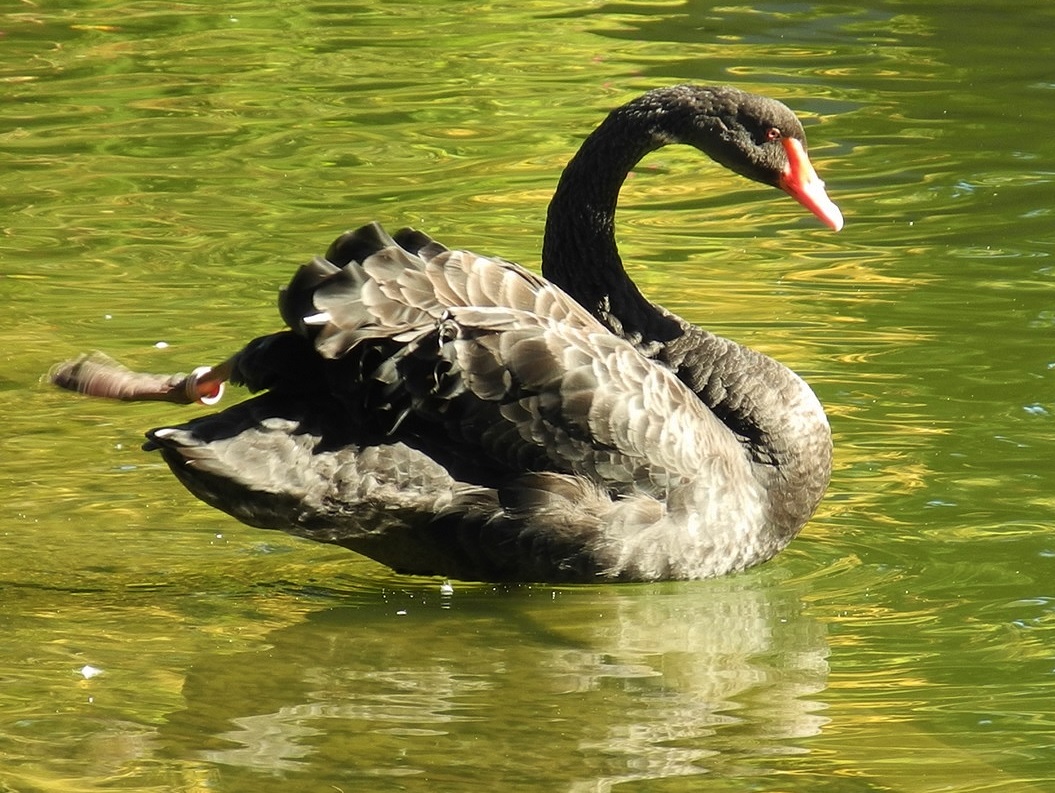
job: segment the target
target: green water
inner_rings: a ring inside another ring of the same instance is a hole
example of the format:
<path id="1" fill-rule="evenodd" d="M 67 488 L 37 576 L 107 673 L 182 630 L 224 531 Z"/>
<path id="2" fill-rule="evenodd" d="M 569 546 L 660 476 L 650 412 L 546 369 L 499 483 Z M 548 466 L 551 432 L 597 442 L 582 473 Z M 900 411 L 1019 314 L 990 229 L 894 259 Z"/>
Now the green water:
<path id="1" fill-rule="evenodd" d="M 1049 3 L 903 2 L 828 5 L 552 2 L 183 3 L 22 0 L 0 12 L 0 402 L 5 430 L 0 437 L 0 791 L 688 791 L 1055 791 L 1055 395 L 1055 224 L 1055 7 Z M 837 463 L 829 495 L 801 537 L 772 564 L 726 580 L 653 586 L 500 588 L 401 578 L 356 555 L 244 527 L 194 501 L 138 443 L 143 430 L 194 410 L 91 402 L 52 390 L 39 379 L 56 360 L 101 348 L 139 369 L 170 372 L 220 360 L 250 336 L 277 328 L 273 297 L 293 268 L 345 228 L 371 219 L 419 226 L 446 243 L 536 264 L 546 203 L 563 163 L 606 110 L 646 88 L 685 80 L 732 83 L 783 99 L 805 118 L 814 161 L 848 220 L 844 232 L 830 234 L 788 199 L 723 173 L 691 152 L 668 149 L 648 159 L 625 188 L 618 225 L 625 259 L 643 290 L 685 316 L 781 358 L 809 378 L 831 414 Z"/>

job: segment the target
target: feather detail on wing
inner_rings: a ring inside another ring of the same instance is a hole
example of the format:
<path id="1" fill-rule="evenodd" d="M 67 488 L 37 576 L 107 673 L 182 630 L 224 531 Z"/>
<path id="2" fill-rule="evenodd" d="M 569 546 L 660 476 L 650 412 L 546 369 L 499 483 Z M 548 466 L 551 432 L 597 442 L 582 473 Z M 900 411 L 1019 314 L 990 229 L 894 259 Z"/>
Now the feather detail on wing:
<path id="1" fill-rule="evenodd" d="M 359 387 L 370 413 L 391 416 L 390 433 L 410 418 L 427 419 L 431 435 L 420 442 L 436 446 L 434 427 L 443 425 L 447 438 L 510 471 L 546 469 L 582 475 L 604 484 L 613 493 L 645 492 L 661 496 L 697 477 L 711 455 L 741 452 L 722 426 L 670 371 L 640 356 L 630 344 L 615 335 L 560 289 L 516 264 L 463 251 L 449 251 L 419 232 L 404 230 L 391 237 L 374 223 L 340 238 L 327 254 L 339 263 L 316 259 L 300 269 L 282 296 L 284 316 L 295 308 L 300 317 L 287 317 L 291 326 L 312 339 L 321 357 L 351 368 L 340 379 L 345 386 L 360 376 L 377 387 Z"/>

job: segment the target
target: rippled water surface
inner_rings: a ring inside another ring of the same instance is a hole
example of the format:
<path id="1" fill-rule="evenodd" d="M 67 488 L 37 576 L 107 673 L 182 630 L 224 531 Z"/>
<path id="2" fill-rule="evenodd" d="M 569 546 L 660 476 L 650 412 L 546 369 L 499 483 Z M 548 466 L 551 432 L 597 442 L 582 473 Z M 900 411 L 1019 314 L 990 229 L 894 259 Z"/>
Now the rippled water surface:
<path id="1" fill-rule="evenodd" d="M 0 482 L 0 791 L 686 791 L 1055 791 L 1055 342 L 1055 170 L 1055 5 L 890 1 L 839 5 L 553 2 L 185 3 L 15 0 L 0 13 L 0 301 Z M 733 83 L 783 99 L 805 118 L 813 159 L 848 221 L 833 235 L 780 195 L 724 173 L 692 152 L 667 149 L 647 159 L 624 189 L 618 226 L 626 261 L 643 290 L 687 317 L 783 359 L 810 380 L 830 412 L 838 450 L 831 492 L 802 536 L 770 565 L 719 581 L 644 586 L 507 588 L 402 578 L 349 553 L 242 526 L 194 501 L 139 444 L 141 433 L 187 409 L 92 402 L 54 391 L 39 380 L 54 361 L 100 348 L 141 370 L 176 371 L 222 359 L 250 336 L 278 328 L 273 296 L 295 266 L 345 228 L 370 220 L 419 226 L 445 242 L 537 265 L 545 207 L 564 161 L 609 108 L 652 86 L 684 81 Z"/>

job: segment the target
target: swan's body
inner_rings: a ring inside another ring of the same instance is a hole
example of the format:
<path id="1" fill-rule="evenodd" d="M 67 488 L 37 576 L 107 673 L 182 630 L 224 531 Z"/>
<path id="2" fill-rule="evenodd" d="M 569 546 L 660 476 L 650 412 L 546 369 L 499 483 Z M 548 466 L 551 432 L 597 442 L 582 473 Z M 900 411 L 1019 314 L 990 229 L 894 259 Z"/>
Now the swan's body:
<path id="1" fill-rule="evenodd" d="M 768 357 L 700 329 L 648 302 L 624 275 L 612 235 L 616 196 L 629 169 L 647 152 L 671 142 L 689 142 L 746 176 L 785 188 L 834 228 L 842 224 L 805 157 L 801 125 L 783 105 L 731 89 L 679 87 L 652 92 L 614 112 L 569 164 L 549 211 L 542 279 L 514 264 L 443 248 L 422 233 L 405 230 L 391 238 L 375 224 L 341 236 L 326 254 L 301 268 L 279 300 L 288 331 L 252 341 L 215 374 L 267 393 L 211 416 L 150 432 L 147 448 L 159 449 L 175 474 L 197 497 L 245 522 L 347 547 L 403 572 L 482 580 L 584 581 L 701 578 L 746 568 L 780 552 L 808 520 L 828 484 L 831 461 L 831 435 L 819 402 L 801 378 Z M 60 383 L 92 393 L 138 398 L 98 384 L 119 375 L 83 360 L 55 376 Z"/>

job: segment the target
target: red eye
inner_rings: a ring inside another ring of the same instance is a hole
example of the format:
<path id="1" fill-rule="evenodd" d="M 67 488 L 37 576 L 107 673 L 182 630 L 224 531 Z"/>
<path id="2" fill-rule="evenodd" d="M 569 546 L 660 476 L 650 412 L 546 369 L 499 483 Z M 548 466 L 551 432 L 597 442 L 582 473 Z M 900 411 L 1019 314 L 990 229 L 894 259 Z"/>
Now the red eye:
<path id="1" fill-rule="evenodd" d="M 769 128 L 766 133 L 766 140 L 771 141 L 777 140 L 781 138 L 781 131 L 777 128 Z"/>

